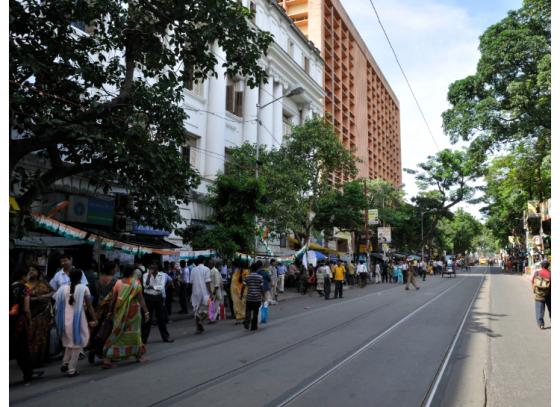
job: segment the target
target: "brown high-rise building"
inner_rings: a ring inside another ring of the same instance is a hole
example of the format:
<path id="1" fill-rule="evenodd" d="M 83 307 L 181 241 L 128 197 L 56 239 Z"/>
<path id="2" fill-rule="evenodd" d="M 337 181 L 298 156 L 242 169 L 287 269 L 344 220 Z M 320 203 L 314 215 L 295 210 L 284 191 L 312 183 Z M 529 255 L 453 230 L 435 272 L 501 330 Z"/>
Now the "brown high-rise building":
<path id="1" fill-rule="evenodd" d="M 382 178 L 397 186 L 401 185 L 400 113 L 398 100 L 339 0 L 278 0 L 278 2 L 301 30 L 320 50 L 325 62 L 323 83 L 325 91 L 325 114 L 330 118 L 344 145 L 356 149 L 356 156 L 362 160 L 358 165 L 358 177 Z M 341 181 L 341 174 L 333 174 L 334 180 Z"/>

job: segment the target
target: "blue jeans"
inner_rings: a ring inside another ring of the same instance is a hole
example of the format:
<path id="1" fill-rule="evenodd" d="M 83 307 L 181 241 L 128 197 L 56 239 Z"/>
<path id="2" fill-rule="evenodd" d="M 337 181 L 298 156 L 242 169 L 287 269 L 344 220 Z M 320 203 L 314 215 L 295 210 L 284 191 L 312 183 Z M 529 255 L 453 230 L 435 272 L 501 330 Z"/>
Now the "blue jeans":
<path id="1" fill-rule="evenodd" d="M 539 326 L 544 326 L 544 320 L 545 304 L 548 309 L 549 317 L 550 319 L 551 317 L 551 297 L 550 295 L 546 297 L 544 301 L 535 301 L 536 318 Z"/>

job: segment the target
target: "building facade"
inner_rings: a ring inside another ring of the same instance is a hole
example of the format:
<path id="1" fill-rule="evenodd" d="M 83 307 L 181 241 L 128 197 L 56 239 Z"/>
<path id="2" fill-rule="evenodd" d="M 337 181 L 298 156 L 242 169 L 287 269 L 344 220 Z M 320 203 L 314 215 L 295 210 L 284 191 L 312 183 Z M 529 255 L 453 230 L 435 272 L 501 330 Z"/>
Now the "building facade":
<path id="1" fill-rule="evenodd" d="M 399 101 L 375 61 L 368 48 L 350 19 L 339 0 L 278 0 L 278 4 L 284 8 L 287 14 L 301 30 L 320 50 L 325 63 L 323 82 L 325 93 L 324 106 L 325 114 L 332 122 L 344 145 L 355 150 L 356 157 L 360 159 L 358 166 L 358 177 L 383 178 L 398 187 L 402 182 L 402 171 L 400 137 L 400 118 Z M 332 174 L 333 180 L 342 182 L 343 174 Z"/>
<path id="2" fill-rule="evenodd" d="M 324 64 L 320 52 L 303 34 L 275 1 L 267 0 L 242 0 L 243 5 L 255 11 L 255 17 L 252 22 L 261 30 L 271 32 L 274 36 L 274 41 L 260 62 L 268 74 L 268 82 L 252 89 L 248 87 L 243 77 L 228 78 L 220 64 L 228 58 L 219 47 L 214 47 L 213 51 L 219 62 L 216 68 L 218 75 L 199 83 L 186 83 L 184 107 L 189 115 L 186 126 L 189 137 L 183 149 L 191 164 L 201 175 L 202 181 L 188 206 L 180 208 L 186 224 L 206 224 L 211 213 L 211 209 L 202 202 L 208 187 L 220 172 L 224 172 L 224 165 L 228 158 L 228 151 L 247 142 L 253 144 L 259 142 L 262 148 L 279 146 L 292 127 L 316 115 L 323 116 L 323 74 Z M 304 89 L 303 93 L 292 97 L 283 97 L 298 86 Z M 181 239 L 172 235 L 167 239 L 177 244 L 182 244 Z M 256 123 L 259 114 L 261 124 Z M 259 106 L 266 106 L 261 109 L 257 112 Z M 279 98 L 276 102 L 266 105 Z"/>

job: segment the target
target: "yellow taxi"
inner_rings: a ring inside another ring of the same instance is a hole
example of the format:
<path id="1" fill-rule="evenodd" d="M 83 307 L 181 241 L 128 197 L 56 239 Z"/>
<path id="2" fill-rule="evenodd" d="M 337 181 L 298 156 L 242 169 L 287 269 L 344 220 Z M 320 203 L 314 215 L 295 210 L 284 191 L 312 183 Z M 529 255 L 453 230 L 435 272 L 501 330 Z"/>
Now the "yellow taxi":
<path id="1" fill-rule="evenodd" d="M 488 259 L 484 257 L 481 257 L 479 260 L 479 264 L 482 265 L 487 265 L 488 263 Z"/>

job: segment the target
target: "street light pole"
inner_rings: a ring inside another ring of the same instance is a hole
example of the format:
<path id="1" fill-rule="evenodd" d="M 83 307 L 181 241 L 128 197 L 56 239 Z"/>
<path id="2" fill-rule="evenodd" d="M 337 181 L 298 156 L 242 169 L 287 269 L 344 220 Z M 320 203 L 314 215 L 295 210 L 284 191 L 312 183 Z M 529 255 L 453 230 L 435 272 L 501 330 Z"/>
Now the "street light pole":
<path id="1" fill-rule="evenodd" d="M 257 127 L 256 160 L 256 170 L 255 168 L 256 180 L 259 176 L 259 168 L 260 146 L 260 126 L 262 125 L 261 118 L 261 110 L 270 105 L 283 98 L 287 98 L 302 94 L 305 90 L 301 87 L 296 87 L 286 94 L 279 97 L 261 106 L 258 102 L 256 106 L 257 108 Z M 255 230 L 255 240 L 254 255 L 256 259 L 258 239 L 258 234 Z M 257 219 L 255 219 L 255 225 L 257 225 Z"/>
<path id="2" fill-rule="evenodd" d="M 422 254 L 422 261 L 424 261 L 424 234 L 423 221 L 424 213 L 426 212 L 421 212 L 421 236 Z"/>

